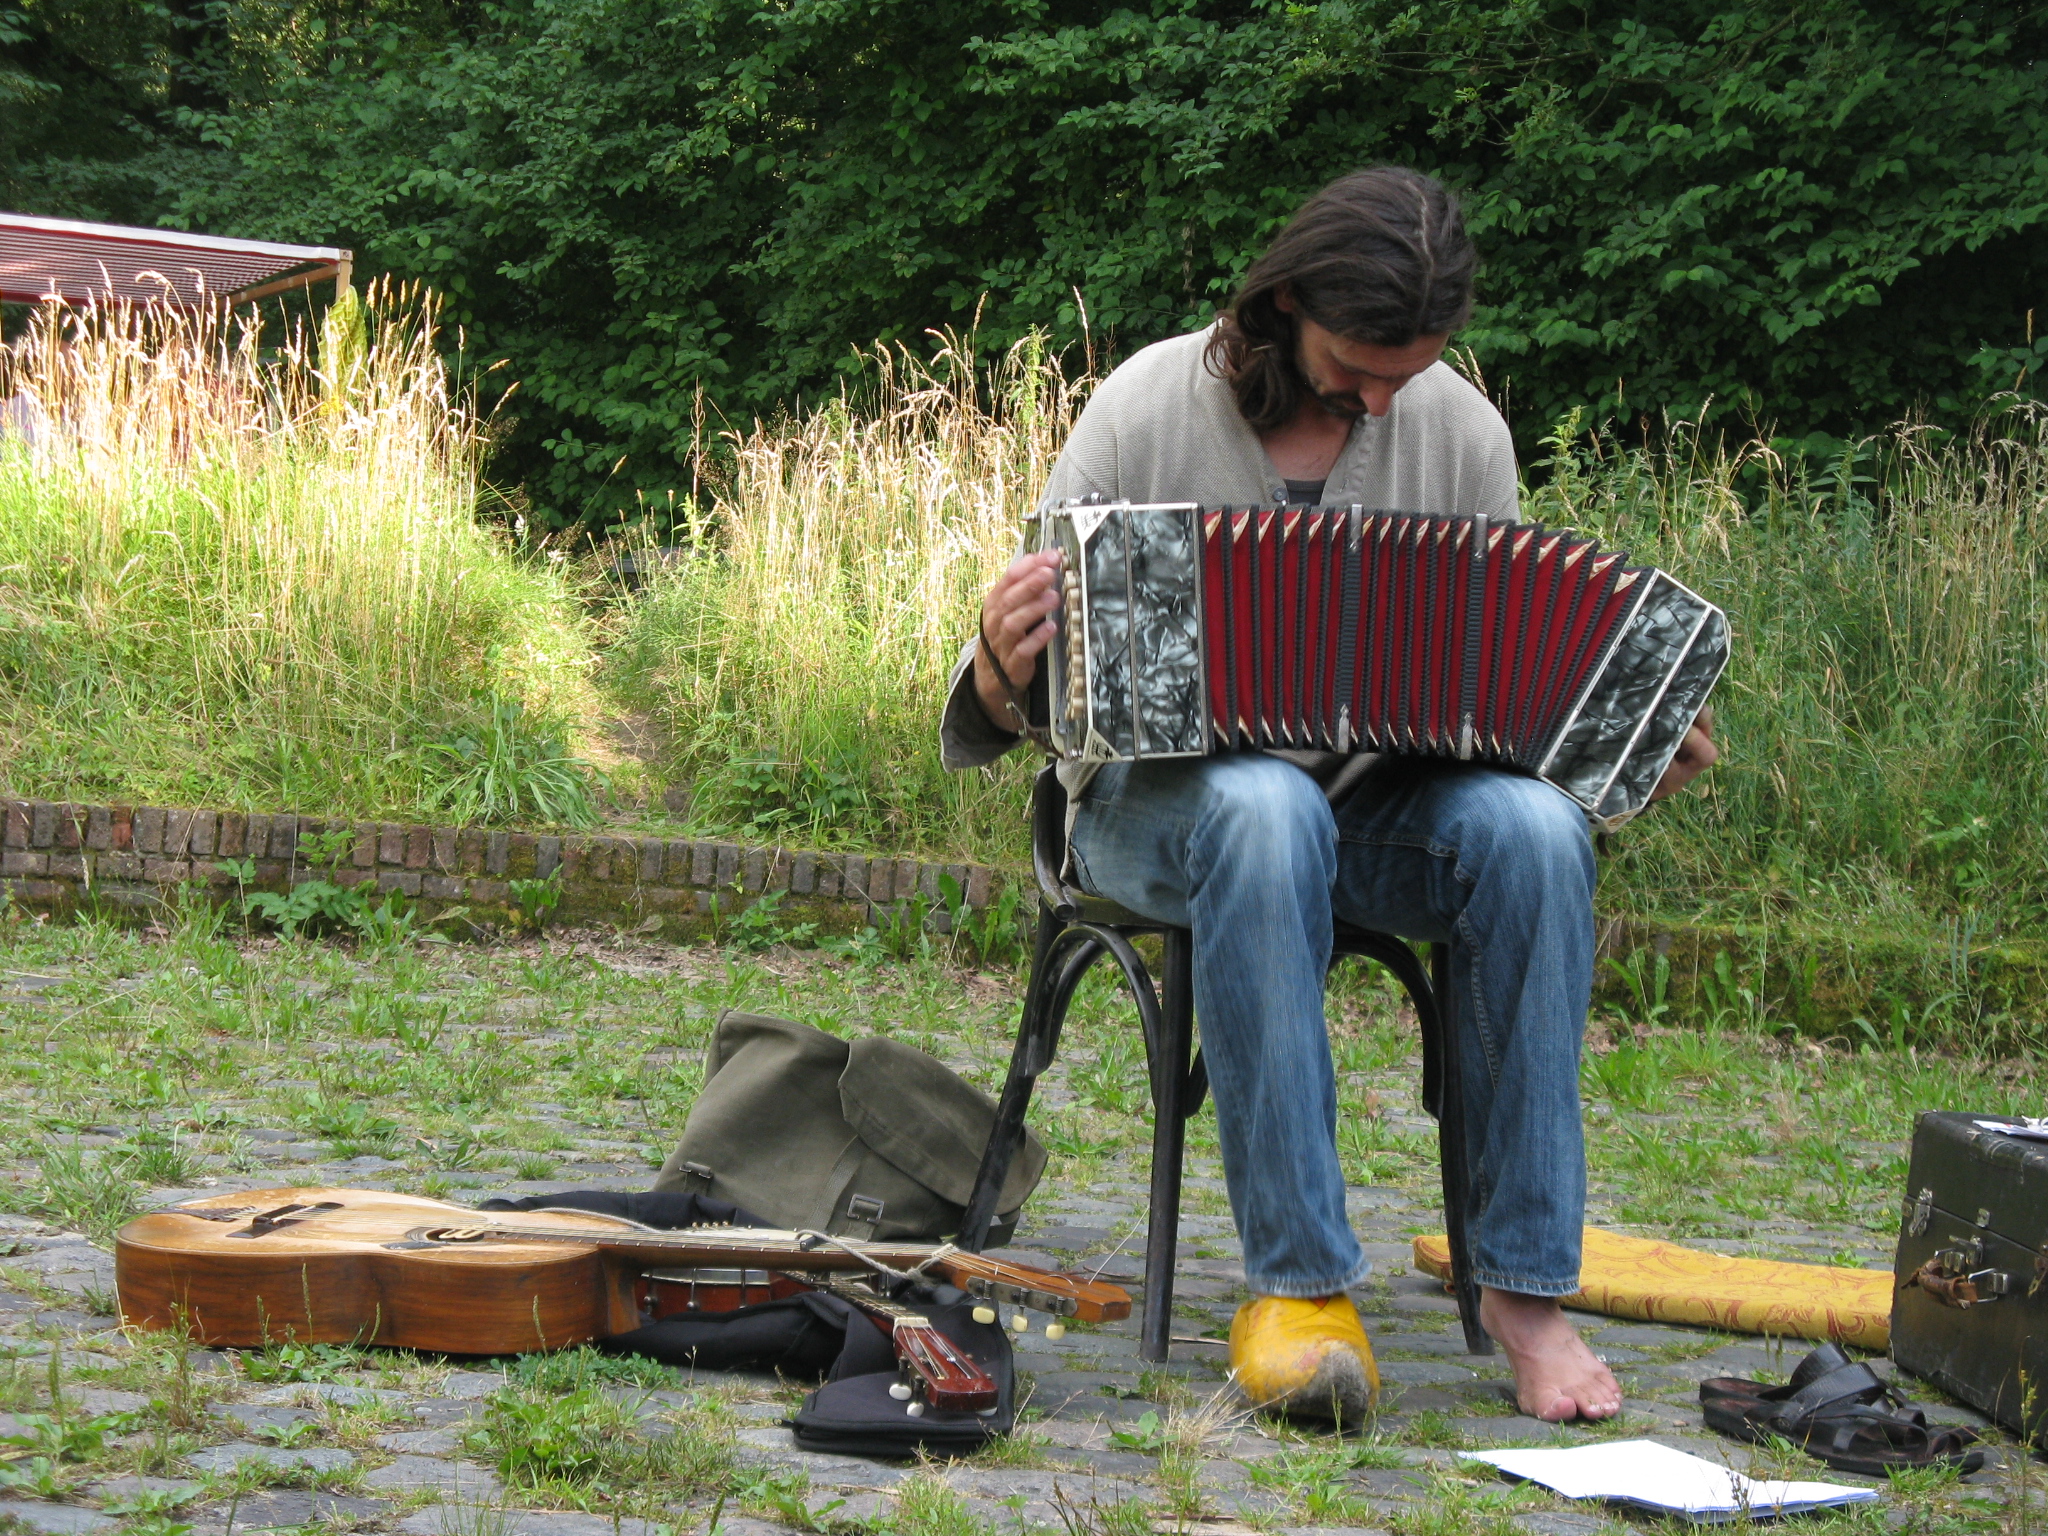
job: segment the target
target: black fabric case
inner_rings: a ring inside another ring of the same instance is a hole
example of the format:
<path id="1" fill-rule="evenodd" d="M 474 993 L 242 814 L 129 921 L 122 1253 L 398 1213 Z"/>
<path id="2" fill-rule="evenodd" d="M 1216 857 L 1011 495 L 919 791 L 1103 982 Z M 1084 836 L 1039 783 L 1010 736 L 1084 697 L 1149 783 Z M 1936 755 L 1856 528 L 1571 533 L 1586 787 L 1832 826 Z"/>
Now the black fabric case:
<path id="1" fill-rule="evenodd" d="M 725 1313 L 668 1318 L 599 1342 L 608 1352 L 639 1354 L 670 1364 L 708 1369 L 772 1369 L 795 1377 L 826 1377 L 788 1424 L 802 1449 L 882 1457 L 910 1457 L 925 1449 L 938 1454 L 966 1455 L 1015 1427 L 1015 1376 L 1012 1344 L 1001 1326 L 974 1322 L 972 1300 L 952 1286 L 904 1286 L 893 1299 L 918 1308 L 937 1330 L 969 1354 L 998 1385 L 998 1405 L 990 1414 L 944 1414 L 932 1408 L 914 1418 L 888 1391 L 900 1378 L 890 1340 L 851 1304 L 823 1292 L 809 1292 Z M 484 1202 L 483 1210 L 578 1209 L 619 1216 L 659 1229 L 717 1224 L 768 1225 L 725 1201 L 689 1192 L 574 1191 Z"/>
<path id="2" fill-rule="evenodd" d="M 1917 1120 L 1897 1255 L 1891 1348 L 1897 1366 L 1983 1411 L 2048 1451 L 2048 1144 L 1978 1128 L 1975 1122 L 2007 1117 L 1929 1111 Z"/>
<path id="3" fill-rule="evenodd" d="M 998 1406 L 988 1414 L 955 1414 L 928 1410 L 921 1418 L 908 1417 L 906 1404 L 889 1397 L 889 1387 L 898 1380 L 890 1341 L 863 1319 L 854 1319 L 845 1330 L 846 1348 L 832 1366 L 826 1383 L 810 1395 L 789 1424 L 801 1449 L 812 1451 L 887 1457 L 909 1456 L 922 1448 L 938 1454 L 966 1455 L 1013 1429 L 1015 1416 L 1015 1378 L 1012 1345 L 1000 1325 L 973 1322 L 971 1299 L 948 1285 L 899 1299 L 915 1302 L 938 1330 L 971 1356 L 998 1385 Z"/>

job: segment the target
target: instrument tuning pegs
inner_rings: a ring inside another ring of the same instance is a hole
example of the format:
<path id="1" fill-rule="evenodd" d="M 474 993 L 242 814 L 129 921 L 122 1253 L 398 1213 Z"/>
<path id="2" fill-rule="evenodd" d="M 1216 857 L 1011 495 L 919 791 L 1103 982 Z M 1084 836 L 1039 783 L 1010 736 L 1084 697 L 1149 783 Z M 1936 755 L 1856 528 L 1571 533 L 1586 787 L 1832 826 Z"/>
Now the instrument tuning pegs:
<path id="1" fill-rule="evenodd" d="M 972 1317 L 975 1322 L 981 1324 L 987 1324 L 994 1323 L 999 1315 L 994 1307 L 985 1304 L 976 1306 L 972 1312 Z"/>
<path id="2" fill-rule="evenodd" d="M 909 1383 L 899 1381 L 891 1384 L 888 1390 L 890 1397 L 898 1401 L 907 1401 L 912 1397 L 913 1393 Z"/>
<path id="3" fill-rule="evenodd" d="M 1009 1325 L 1013 1331 L 1021 1334 L 1029 1329 L 1029 1319 L 1021 1310 L 1012 1315 Z"/>
<path id="4" fill-rule="evenodd" d="M 1056 1341 L 1062 1339 L 1065 1335 L 1067 1330 L 1064 1324 L 1056 1320 L 1048 1324 L 1045 1330 L 1046 1338 Z"/>
<path id="5" fill-rule="evenodd" d="M 915 1418 L 922 1418 L 926 1410 L 926 1406 L 922 1401 L 910 1403 L 906 1409 L 906 1415 Z"/>

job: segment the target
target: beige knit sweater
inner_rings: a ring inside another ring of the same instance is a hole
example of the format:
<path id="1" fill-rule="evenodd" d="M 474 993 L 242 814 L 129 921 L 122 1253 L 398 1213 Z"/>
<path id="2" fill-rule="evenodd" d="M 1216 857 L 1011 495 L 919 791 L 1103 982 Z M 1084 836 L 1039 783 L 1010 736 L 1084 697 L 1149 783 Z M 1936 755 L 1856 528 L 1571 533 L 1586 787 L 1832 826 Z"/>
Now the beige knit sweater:
<path id="1" fill-rule="evenodd" d="M 1203 365 L 1209 331 L 1164 340 L 1144 349 L 1116 369 L 1092 396 L 1052 472 L 1040 503 L 1043 508 L 1093 493 L 1137 503 L 1191 501 L 1207 506 L 1275 505 L 1287 500 L 1284 480 L 1237 409 L 1231 389 Z M 1326 481 L 1321 503 L 1444 515 L 1518 516 L 1518 480 L 1510 435 L 1504 420 L 1478 390 L 1441 361 L 1403 386 L 1384 417 L 1357 420 Z M 943 762 L 955 770 L 992 762 L 1022 739 L 992 724 L 980 705 L 971 674 L 976 642 L 968 641 L 956 666 L 940 729 Z M 1320 753 L 1281 752 L 1318 778 L 1333 798 L 1347 790 L 1369 759 Z M 1061 779 L 1077 801 L 1094 765 L 1062 764 Z"/>

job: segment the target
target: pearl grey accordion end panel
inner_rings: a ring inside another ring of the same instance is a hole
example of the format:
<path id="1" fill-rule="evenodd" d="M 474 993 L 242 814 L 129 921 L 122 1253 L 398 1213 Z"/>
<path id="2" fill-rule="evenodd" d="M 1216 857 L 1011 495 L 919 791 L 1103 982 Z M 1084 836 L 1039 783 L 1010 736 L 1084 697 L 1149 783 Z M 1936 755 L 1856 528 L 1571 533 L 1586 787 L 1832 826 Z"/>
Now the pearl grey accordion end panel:
<path id="1" fill-rule="evenodd" d="M 1729 633 L 1724 613 L 1660 571 L 1652 571 L 1644 594 L 1602 668 L 1589 681 L 1574 714 L 1566 719 L 1538 773 L 1603 821 L 1617 824 L 1643 809 L 1729 659 Z"/>
<path id="2" fill-rule="evenodd" d="M 1197 755 L 1207 752 L 1200 618 L 1198 508 L 1193 503 L 1152 506 L 1087 506 L 1058 509 L 1043 520 L 1040 547 L 1062 550 L 1064 599 L 1060 631 L 1053 643 L 1052 736 L 1065 756 L 1086 762 Z"/>

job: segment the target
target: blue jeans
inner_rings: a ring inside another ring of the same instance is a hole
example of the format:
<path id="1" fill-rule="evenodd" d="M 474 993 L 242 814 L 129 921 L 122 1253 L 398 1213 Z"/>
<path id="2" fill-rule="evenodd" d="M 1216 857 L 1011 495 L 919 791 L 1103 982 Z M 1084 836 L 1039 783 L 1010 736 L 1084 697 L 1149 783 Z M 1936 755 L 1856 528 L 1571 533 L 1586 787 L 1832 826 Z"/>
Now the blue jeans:
<path id="1" fill-rule="evenodd" d="M 1148 918 L 1192 929 L 1195 1010 L 1215 1102 L 1225 1175 L 1253 1293 L 1307 1298 L 1354 1286 L 1370 1268 L 1345 1217 L 1345 1185 L 1335 1144 L 1336 1088 L 1323 1008 L 1334 918 L 1418 940 L 1449 941 L 1472 1175 L 1470 1246 L 1478 1283 L 1506 1291 L 1557 1297 L 1577 1289 L 1586 1176 L 1577 1075 L 1592 976 L 1594 861 L 1584 814 L 1558 791 L 1532 779 L 1477 766 L 1409 759 L 1387 759 L 1334 811 L 1309 775 L 1280 758 L 1251 754 L 1105 765 L 1078 806 L 1071 845 L 1082 885 Z"/>

